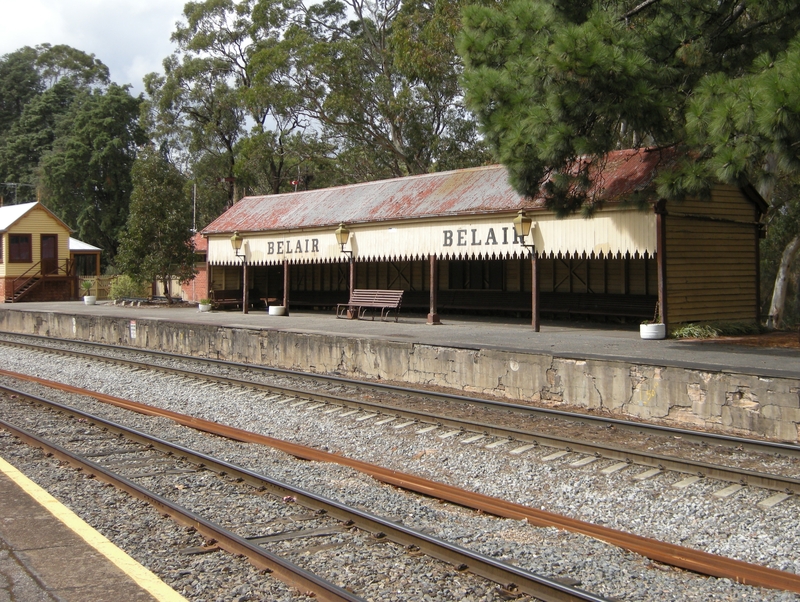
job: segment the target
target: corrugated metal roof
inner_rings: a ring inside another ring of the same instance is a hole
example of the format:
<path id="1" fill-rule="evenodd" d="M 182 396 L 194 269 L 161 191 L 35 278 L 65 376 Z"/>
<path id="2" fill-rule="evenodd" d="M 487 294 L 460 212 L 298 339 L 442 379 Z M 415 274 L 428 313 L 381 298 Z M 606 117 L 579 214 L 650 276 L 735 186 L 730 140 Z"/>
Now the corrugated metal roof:
<path id="1" fill-rule="evenodd" d="M 74 238 L 70 237 L 68 241 L 69 247 L 69 251 L 74 252 L 93 252 L 102 251 L 102 249 L 89 244 Z"/>
<path id="2" fill-rule="evenodd" d="M 203 234 L 215 234 L 237 231 L 250 232 L 333 226 L 341 222 L 352 224 L 434 217 L 515 211 L 519 209 L 543 209 L 543 199 L 524 199 L 509 185 L 506 169 L 501 165 L 492 166 L 414 176 L 325 189 L 255 197 L 245 197 L 204 229 Z M 597 180 L 598 196 L 606 201 L 613 201 L 649 185 L 659 162 L 665 158 L 662 153 L 643 150 L 629 150 L 610 153 L 606 159 L 602 180 Z"/>
<path id="3" fill-rule="evenodd" d="M 30 211 L 37 206 L 46 212 L 56 221 L 69 231 L 72 232 L 72 229 L 68 226 L 50 210 L 45 206 L 39 202 L 27 203 L 0 207 L 0 231 L 5 231 Z"/>
<path id="4" fill-rule="evenodd" d="M 5 231 L 38 203 L 32 202 L 28 203 L 0 207 L 0 231 Z"/>

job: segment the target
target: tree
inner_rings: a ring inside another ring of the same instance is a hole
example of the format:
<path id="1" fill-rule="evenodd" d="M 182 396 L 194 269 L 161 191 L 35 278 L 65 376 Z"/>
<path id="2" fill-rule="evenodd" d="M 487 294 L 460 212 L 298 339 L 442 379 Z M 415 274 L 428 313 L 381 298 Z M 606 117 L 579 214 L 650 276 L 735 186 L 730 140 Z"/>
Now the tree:
<path id="1" fill-rule="evenodd" d="M 137 147 L 145 142 L 145 136 L 138 124 L 140 99 L 132 97 L 127 88 L 111 84 L 107 90 L 82 91 L 71 104 L 69 110 L 59 122 L 52 148 L 41 158 L 40 167 L 44 203 L 63 220 L 77 229 L 77 237 L 104 249 L 104 260 L 112 263 L 117 251 L 119 236 L 127 220 L 131 189 L 131 168 L 136 157 Z"/>
<path id="2" fill-rule="evenodd" d="M 690 111 L 699 91 L 710 83 L 733 82 L 765 68 L 764 57 L 783 53 L 800 29 L 800 14 L 794 2 L 768 1 L 746 3 L 724 0 L 625 0 L 570 3 L 541 0 L 514 0 L 488 6 L 473 6 L 465 11 L 465 31 L 458 45 L 467 66 L 464 79 L 469 104 L 476 112 L 485 135 L 501 161 L 508 167 L 512 184 L 521 194 L 536 195 L 544 183 L 548 205 L 562 215 L 594 205 L 597 200 L 587 196 L 589 166 L 596 168 L 608 151 L 622 147 L 655 146 L 679 149 L 687 159 L 659 176 L 659 194 L 673 199 L 688 194 L 702 194 L 721 173 L 714 165 L 714 147 L 703 140 L 698 128 L 690 132 Z M 729 170 L 724 181 L 733 181 L 744 174 Z M 725 95 L 717 94 L 715 102 L 726 102 Z"/>
<path id="3" fill-rule="evenodd" d="M 169 284 L 174 277 L 185 283 L 195 275 L 192 236 L 192 207 L 190 197 L 187 193 L 186 180 L 179 171 L 154 149 L 149 148 L 142 151 L 132 167 L 133 192 L 131 196 L 130 211 L 125 230 L 122 236 L 117 262 L 122 271 L 139 281 L 159 281 L 163 283 L 167 303 L 173 303 Z"/>
<path id="4" fill-rule="evenodd" d="M 149 77 L 148 93 L 152 100 L 152 123 L 161 125 L 160 131 L 170 132 L 173 146 L 181 145 L 193 156 L 189 162 L 201 161 L 200 155 L 213 155 L 214 161 L 202 158 L 206 167 L 213 163 L 218 169 L 216 176 L 227 189 L 227 207 L 236 201 L 235 192 L 249 188 L 264 193 L 273 193 L 288 189 L 291 177 L 311 148 L 316 148 L 314 135 L 309 136 L 309 148 L 303 148 L 304 132 L 309 126 L 298 117 L 299 99 L 285 76 L 290 65 L 288 51 L 281 34 L 300 3 L 289 0 L 207 0 L 187 4 L 184 11 L 185 22 L 179 24 L 172 38 L 178 45 L 179 51 L 165 61 L 166 78 Z M 180 142 L 174 134 L 176 128 L 185 128 L 190 135 Z M 237 162 L 240 151 L 248 154 L 245 167 L 239 168 Z M 251 132 L 247 136 L 246 123 L 251 124 Z"/>
<path id="5" fill-rule="evenodd" d="M 485 135 L 500 160 L 508 167 L 512 185 L 522 194 L 533 196 L 544 190 L 547 205 L 562 216 L 583 209 L 588 215 L 600 202 L 589 194 L 589 168 L 602 172 L 604 155 L 615 148 L 648 146 L 668 149 L 681 160 L 662 167 L 656 182 L 659 197 L 677 199 L 690 195 L 704 196 L 714 182 L 737 184 L 751 181 L 774 206 L 772 192 L 780 182 L 793 179 L 800 173 L 797 143 L 800 128 L 800 13 L 795 2 L 773 1 L 660 0 L 569 3 L 543 0 L 516 0 L 465 9 L 465 29 L 458 46 L 467 66 L 464 79 L 469 104 L 476 112 Z M 778 270 L 772 314 L 783 313 L 781 270 Z M 794 254 L 790 238 L 783 254 L 788 267 Z"/>
<path id="6" fill-rule="evenodd" d="M 21 115 L 26 104 L 44 89 L 44 85 L 36 68 L 37 52 L 28 46 L 21 49 L 0 58 L 0 140 Z"/>
<path id="7" fill-rule="evenodd" d="M 304 20 L 287 31 L 286 38 L 295 53 L 291 75 L 303 100 L 303 112 L 322 124 L 326 135 L 338 141 L 342 157 L 371 158 L 371 172 L 366 179 L 424 173 L 437 169 L 439 164 L 463 167 L 479 164 L 487 159 L 478 136 L 474 121 L 464 108 L 458 79 L 462 66 L 453 46 L 460 2 L 411 0 L 349 0 L 345 2 L 330 1 L 306 6 Z"/>
<path id="8" fill-rule="evenodd" d="M 15 202 L 23 202 L 36 198 L 35 189 L 39 184 L 37 170 L 42 156 L 52 148 L 58 124 L 69 111 L 73 100 L 83 92 L 94 89 L 101 90 L 108 84 L 108 68 L 93 56 L 68 46 L 43 44 L 33 48 L 25 47 L 0 59 L 0 181 L 26 185 L 15 192 Z"/>
<path id="9" fill-rule="evenodd" d="M 0 173 L 5 181 L 29 183 L 33 184 L 37 182 L 37 170 L 42 156 L 52 149 L 59 123 L 70 108 L 73 101 L 80 91 L 69 81 L 60 81 L 49 89 L 29 100 L 24 107 L 20 116 L 8 131 L 0 149 Z"/>

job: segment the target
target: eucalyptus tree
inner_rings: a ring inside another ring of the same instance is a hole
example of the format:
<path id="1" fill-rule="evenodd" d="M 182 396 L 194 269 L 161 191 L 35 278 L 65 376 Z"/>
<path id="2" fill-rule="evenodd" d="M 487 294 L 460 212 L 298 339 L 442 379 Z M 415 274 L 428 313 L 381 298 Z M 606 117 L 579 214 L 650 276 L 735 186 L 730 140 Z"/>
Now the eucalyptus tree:
<path id="1" fill-rule="evenodd" d="M 202 163 L 207 167 L 216 166 L 216 174 L 206 173 L 212 181 L 202 182 L 201 191 L 215 191 L 221 184 L 226 190 L 228 207 L 245 188 L 255 192 L 273 193 L 287 188 L 292 174 L 302 159 L 294 150 L 308 125 L 298 113 L 298 98 L 286 76 L 290 65 L 288 49 L 283 39 L 283 32 L 300 4 L 291 0 L 208 0 L 187 3 L 184 9 L 184 21 L 178 25 L 172 37 L 179 50 L 165 61 L 165 77 L 148 76 L 149 118 L 152 130 L 161 141 L 188 153 L 190 163 Z M 179 133 L 183 129 L 189 134 L 182 140 Z M 240 152 L 246 155 L 245 161 L 239 161 Z"/>
<path id="2" fill-rule="evenodd" d="M 423 173 L 438 169 L 479 164 L 487 159 L 473 119 L 464 106 L 458 79 L 462 66 L 454 45 L 461 3 L 441 0 L 348 0 L 323 2 L 305 7 L 303 19 L 287 31 L 286 39 L 295 52 L 292 76 L 297 89 L 302 96 L 304 112 L 320 123 L 324 133 L 336 142 L 341 158 L 370 159 L 365 179 Z M 353 170 L 364 171 L 365 164 L 360 160 L 353 163 Z"/>

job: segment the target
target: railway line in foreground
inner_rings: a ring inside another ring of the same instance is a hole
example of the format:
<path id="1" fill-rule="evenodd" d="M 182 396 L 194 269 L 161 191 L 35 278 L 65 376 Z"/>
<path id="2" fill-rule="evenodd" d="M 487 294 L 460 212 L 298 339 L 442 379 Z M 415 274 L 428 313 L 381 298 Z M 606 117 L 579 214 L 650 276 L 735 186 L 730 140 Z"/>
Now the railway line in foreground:
<path id="1" fill-rule="evenodd" d="M 45 399 L 37 397 L 34 405 L 17 406 L 17 411 L 6 407 L 4 413 L 16 414 L 16 423 L 27 423 L 27 428 L 1 419 L 0 427 L 31 445 L 40 447 L 49 454 L 146 502 L 182 525 L 196 530 L 206 538 L 205 554 L 221 547 L 231 554 L 245 555 L 257 568 L 267 569 L 285 582 L 322 600 L 357 602 L 364 599 L 358 592 L 359 584 L 376 582 L 369 575 L 391 575 L 400 555 L 409 572 L 431 571 L 428 560 L 423 568 L 408 566 L 422 553 L 450 564 L 459 572 L 466 571 L 496 582 L 507 595 L 525 593 L 542 600 L 599 601 L 606 599 L 438 539 L 378 516 L 240 467 L 226 461 Z M 384 554 L 385 566 L 373 561 L 368 564 L 368 575 L 352 574 L 349 582 L 338 585 L 289 560 L 284 556 L 301 556 L 296 549 L 287 549 L 285 542 L 304 542 L 309 538 L 321 539 L 331 549 L 352 548 L 347 553 L 354 557 L 384 538 L 399 545 L 390 554 Z M 256 506 L 270 517 L 267 523 L 306 522 L 302 529 L 282 529 L 277 533 L 243 535 L 234 531 L 240 529 L 241 508 Z M 175 501 L 175 491 L 197 490 L 205 486 L 207 470 L 224 479 L 220 487 L 233 490 L 211 505 L 207 496 L 199 500 L 183 496 L 183 502 L 202 507 L 203 515 Z M 43 406 L 72 418 L 72 428 L 67 428 L 63 417 L 55 413 L 42 413 L 34 418 L 32 408 Z M 294 503 L 313 512 L 311 516 L 298 517 Z M 272 499 L 265 502 L 263 492 L 272 493 Z M 138 484 L 143 480 L 150 481 L 148 488 Z M 265 549 L 270 545 L 279 548 L 275 552 Z M 381 589 L 392 589 L 389 581 Z"/>
<path id="2" fill-rule="evenodd" d="M 179 388 L 195 388 L 207 386 L 209 390 L 216 391 L 219 400 L 225 400 L 229 404 L 231 399 L 252 399 L 255 394 L 260 396 L 259 408 L 266 403 L 290 413 L 303 413 L 307 418 L 325 413 L 331 418 L 339 415 L 339 420 L 355 425 L 362 429 L 368 429 L 367 425 L 374 424 L 387 420 L 382 426 L 384 430 L 399 432 L 412 430 L 412 436 L 419 438 L 426 436 L 439 440 L 442 444 L 451 443 L 458 445 L 477 435 L 445 425 L 432 424 L 435 428 L 427 433 L 418 433 L 430 427 L 404 417 L 370 411 L 363 408 L 355 412 L 341 404 L 329 400 L 324 406 L 319 399 L 309 399 L 298 396 L 296 390 L 279 394 L 273 391 L 255 391 L 240 383 L 234 385 L 229 382 L 223 385 L 211 383 L 199 385 L 195 379 L 193 385 L 187 375 L 174 375 L 163 378 L 172 379 L 179 384 Z M 504 442 L 508 455 L 526 445 L 514 447 L 515 443 L 508 442 L 507 437 L 488 436 L 484 434 L 482 439 L 462 444 L 468 446 L 478 443 L 487 448 L 499 442 Z M 127 368 L 127 373 L 144 375 L 144 367 Z M 522 457 L 541 451 L 537 448 L 531 448 L 536 451 L 525 450 L 517 454 Z M 392 428 L 405 423 L 411 423 L 399 429 Z M 147 380 L 156 381 L 153 377 L 147 375 Z M 539 455 L 542 460 L 547 457 Z M 121 374 L 125 374 L 126 370 L 122 370 Z M 578 452 L 567 452 L 574 454 Z"/>

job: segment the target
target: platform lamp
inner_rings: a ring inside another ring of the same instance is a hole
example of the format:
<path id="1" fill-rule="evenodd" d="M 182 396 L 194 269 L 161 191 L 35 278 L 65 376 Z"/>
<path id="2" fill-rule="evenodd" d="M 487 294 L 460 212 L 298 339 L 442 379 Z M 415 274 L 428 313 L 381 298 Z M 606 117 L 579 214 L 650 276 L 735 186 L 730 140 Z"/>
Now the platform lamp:
<path id="1" fill-rule="evenodd" d="M 243 262 L 242 305 L 244 314 L 248 313 L 248 305 L 249 301 L 247 293 L 247 274 L 246 253 L 240 253 L 243 243 L 243 239 L 239 233 L 235 231 L 230 240 L 236 256 L 242 258 Z"/>
<path id="2" fill-rule="evenodd" d="M 525 238 L 530 234 L 533 220 L 528 216 L 524 210 L 519 210 L 517 217 L 513 220 L 513 224 L 516 237 L 520 245 L 528 249 L 530 254 L 532 270 L 532 326 L 535 332 L 540 332 L 539 313 L 538 261 L 535 252 L 535 244 L 525 244 Z"/>
<path id="3" fill-rule="evenodd" d="M 517 216 L 513 221 L 514 230 L 517 238 L 519 239 L 521 246 L 529 249 L 532 255 L 534 251 L 534 244 L 526 245 L 525 243 L 525 239 L 530 233 L 532 225 L 532 219 L 528 216 L 524 210 L 520 210 Z"/>
<path id="4" fill-rule="evenodd" d="M 340 223 L 334 233 L 337 241 L 341 248 L 341 252 L 349 256 L 349 266 L 350 270 L 349 277 L 349 295 L 352 297 L 355 281 L 355 276 L 354 259 L 352 250 L 344 249 L 349 239 L 350 231 L 344 223 Z"/>
<path id="5" fill-rule="evenodd" d="M 344 248 L 347 243 L 349 239 L 350 231 L 344 223 L 340 223 L 338 227 L 334 232 L 337 242 L 341 247 L 341 252 L 347 254 L 352 258 L 353 254 L 351 250 L 347 250 Z"/>

